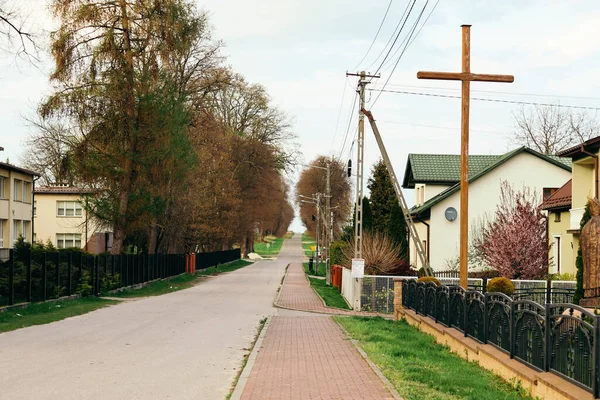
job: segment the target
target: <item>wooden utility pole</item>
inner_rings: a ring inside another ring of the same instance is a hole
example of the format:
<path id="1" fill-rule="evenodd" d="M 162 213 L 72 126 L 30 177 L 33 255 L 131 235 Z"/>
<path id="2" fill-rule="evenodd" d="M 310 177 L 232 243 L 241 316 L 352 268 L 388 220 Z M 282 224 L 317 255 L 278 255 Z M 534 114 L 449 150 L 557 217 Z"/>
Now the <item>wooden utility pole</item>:
<path id="1" fill-rule="evenodd" d="M 461 154 L 460 163 L 461 167 L 460 178 L 460 284 L 466 291 L 468 288 L 468 159 L 470 92 L 470 82 L 474 81 L 511 83 L 515 80 L 513 75 L 472 74 L 470 70 L 470 25 L 462 25 L 462 72 L 457 73 L 449 72 L 443 72 L 421 71 L 416 74 L 419 79 L 452 80 L 457 80 L 462 81 L 461 136 Z"/>
<path id="2" fill-rule="evenodd" d="M 331 284 L 331 252 L 330 250 L 333 239 L 332 234 L 332 227 L 329 226 L 329 217 L 331 210 L 331 187 L 330 183 L 331 177 L 331 159 L 327 163 L 327 167 L 326 174 L 327 172 L 326 183 L 326 192 L 325 227 L 327 240 L 326 242 L 327 248 L 326 271 L 326 284 L 329 285 Z"/>
<path id="3" fill-rule="evenodd" d="M 355 239 L 354 258 L 362 258 L 362 239 L 363 231 L 362 227 L 363 217 L 362 209 L 363 189 L 364 161 L 364 115 L 363 110 L 365 107 L 365 87 L 369 82 L 365 78 L 379 78 L 379 76 L 373 75 L 367 75 L 363 70 L 360 74 L 350 73 L 346 73 L 346 76 L 360 76 L 358 87 L 358 91 L 360 99 L 359 110 L 358 135 L 357 144 L 357 161 L 356 174 L 357 178 L 356 195 L 355 226 Z"/>

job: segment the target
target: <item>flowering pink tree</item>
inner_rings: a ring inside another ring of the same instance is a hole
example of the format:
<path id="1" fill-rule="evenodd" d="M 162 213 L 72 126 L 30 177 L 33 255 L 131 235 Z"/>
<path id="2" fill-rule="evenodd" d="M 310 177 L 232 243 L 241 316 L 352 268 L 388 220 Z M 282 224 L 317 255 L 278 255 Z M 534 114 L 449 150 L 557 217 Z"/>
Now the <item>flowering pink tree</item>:
<path id="1" fill-rule="evenodd" d="M 547 216 L 540 210 L 541 199 L 536 192 L 524 187 L 522 191 L 515 191 L 507 181 L 503 181 L 501 185 L 500 202 L 495 212 L 493 220 L 484 223 L 479 236 L 472 239 L 475 250 L 486 264 L 495 269 L 503 276 L 513 279 L 538 279 L 547 274 L 549 245 L 546 235 Z"/>

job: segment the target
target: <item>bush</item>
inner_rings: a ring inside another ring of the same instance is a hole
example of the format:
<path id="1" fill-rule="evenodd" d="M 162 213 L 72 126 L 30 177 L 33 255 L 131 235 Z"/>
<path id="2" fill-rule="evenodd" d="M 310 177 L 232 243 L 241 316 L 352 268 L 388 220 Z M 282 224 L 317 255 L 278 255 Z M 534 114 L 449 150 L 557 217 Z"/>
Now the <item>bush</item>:
<path id="1" fill-rule="evenodd" d="M 437 278 L 429 276 L 423 276 L 419 278 L 418 278 L 417 282 L 421 282 L 426 283 L 432 282 L 436 284 L 436 286 L 441 286 L 441 283 Z"/>
<path id="2" fill-rule="evenodd" d="M 348 242 L 339 241 L 339 240 L 331 243 L 330 251 L 331 255 L 331 265 L 343 265 L 345 259 L 343 251 L 345 247 L 349 246 Z"/>
<path id="3" fill-rule="evenodd" d="M 514 285 L 510 279 L 503 277 L 498 277 L 490 280 L 487 285 L 487 292 L 499 292 L 505 294 L 509 296 L 513 294 L 514 290 Z"/>

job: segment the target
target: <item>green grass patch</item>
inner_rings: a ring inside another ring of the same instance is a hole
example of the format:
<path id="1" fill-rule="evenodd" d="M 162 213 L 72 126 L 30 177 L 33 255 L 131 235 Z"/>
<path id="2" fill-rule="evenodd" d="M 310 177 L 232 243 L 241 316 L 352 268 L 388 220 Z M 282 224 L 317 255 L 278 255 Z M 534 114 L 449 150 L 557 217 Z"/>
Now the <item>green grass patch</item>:
<path id="1" fill-rule="evenodd" d="M 322 298 L 327 306 L 349 310 L 350 308 L 336 287 L 330 285 L 326 285 L 325 279 L 313 278 L 308 277 L 310 284 Z"/>
<path id="2" fill-rule="evenodd" d="M 119 303 L 119 301 L 109 300 L 93 297 L 85 297 L 79 299 L 40 303 L 33 303 L 24 308 L 18 308 L 0 312 L 0 332 L 6 332 L 30 326 L 50 323 L 90 312 L 100 308 Z"/>
<path id="3" fill-rule="evenodd" d="M 157 296 L 181 290 L 194 286 L 197 280 L 197 277 L 189 273 L 185 273 L 169 279 L 158 280 L 138 289 L 129 288 L 115 293 L 105 294 L 106 296 L 127 298 Z"/>
<path id="4" fill-rule="evenodd" d="M 127 298 L 136 297 L 140 297 L 157 296 L 185 289 L 195 286 L 198 282 L 201 276 L 216 275 L 220 273 L 233 271 L 253 263 L 245 260 L 237 260 L 232 262 L 197 271 L 195 275 L 185 273 L 172 278 L 156 281 L 138 289 L 128 289 L 112 294 L 107 294 L 107 296 L 114 297 L 123 297 Z"/>
<path id="5" fill-rule="evenodd" d="M 438 344 L 432 336 L 426 334 L 411 326 L 404 320 L 396 322 L 379 318 L 349 317 L 334 317 L 360 344 L 369 357 L 389 380 L 403 398 L 424 400 L 437 399 L 465 399 L 480 400 L 513 399 L 531 399 L 520 385 L 514 387 L 499 377 L 473 363 L 469 362 L 450 352 L 448 347 Z"/>
<path id="6" fill-rule="evenodd" d="M 226 264 L 221 264 L 215 267 L 212 267 L 202 270 L 196 272 L 196 276 L 202 276 L 213 275 L 225 272 L 231 272 L 254 263 L 249 261 L 243 260 L 237 260 Z"/>
<path id="7" fill-rule="evenodd" d="M 316 242 L 314 238 L 309 234 L 305 231 L 302 235 L 302 246 L 305 256 L 310 257 L 314 257 L 314 253 L 310 246 L 316 246 Z"/>
<path id="8" fill-rule="evenodd" d="M 308 262 L 304 262 L 306 263 L 303 263 L 304 272 L 309 275 L 318 276 L 326 276 L 326 263 L 319 263 L 319 266 L 317 270 L 317 273 L 315 274 L 311 271 L 309 271 Z"/>
<path id="9" fill-rule="evenodd" d="M 262 256 L 274 256 L 278 254 L 282 246 L 284 239 L 282 238 L 269 237 L 265 237 L 265 242 L 259 242 L 254 244 L 254 252 Z M 270 246 L 267 248 L 267 244 Z"/>

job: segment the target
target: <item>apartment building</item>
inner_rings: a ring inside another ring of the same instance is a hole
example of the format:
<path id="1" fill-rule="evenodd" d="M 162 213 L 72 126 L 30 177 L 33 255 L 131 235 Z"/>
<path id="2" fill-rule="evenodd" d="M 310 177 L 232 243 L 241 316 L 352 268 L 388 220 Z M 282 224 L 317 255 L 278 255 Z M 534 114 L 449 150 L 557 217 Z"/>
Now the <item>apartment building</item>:
<path id="1" fill-rule="evenodd" d="M 0 162 L 0 248 L 12 248 L 14 244 L 21 235 L 26 241 L 31 242 L 33 237 L 33 229 L 32 218 L 33 210 L 32 206 L 33 196 L 34 180 L 37 175 L 35 172 L 6 163 Z"/>

